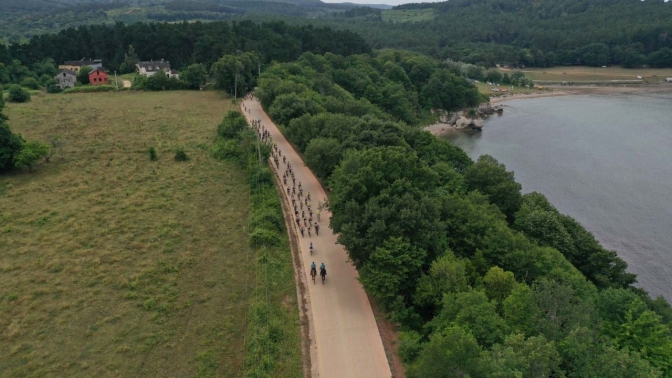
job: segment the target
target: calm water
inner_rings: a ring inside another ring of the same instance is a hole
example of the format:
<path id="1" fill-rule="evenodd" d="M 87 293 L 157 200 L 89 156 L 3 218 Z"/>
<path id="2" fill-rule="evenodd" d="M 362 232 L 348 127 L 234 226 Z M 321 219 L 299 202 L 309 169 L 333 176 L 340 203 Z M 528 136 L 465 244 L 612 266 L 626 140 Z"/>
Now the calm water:
<path id="1" fill-rule="evenodd" d="M 485 125 L 482 133 L 453 135 L 448 138 L 461 147 L 474 159 L 483 154 L 492 155 L 514 172 L 525 193 L 533 191 L 541 192 L 562 212 L 575 218 L 591 231 L 606 248 L 614 250 L 628 263 L 630 271 L 637 274 L 639 283 L 654 296 L 663 295 L 672 303 L 672 93 L 647 93 L 647 94 L 604 96 L 574 96 L 505 101 L 504 115 L 491 118 Z"/>

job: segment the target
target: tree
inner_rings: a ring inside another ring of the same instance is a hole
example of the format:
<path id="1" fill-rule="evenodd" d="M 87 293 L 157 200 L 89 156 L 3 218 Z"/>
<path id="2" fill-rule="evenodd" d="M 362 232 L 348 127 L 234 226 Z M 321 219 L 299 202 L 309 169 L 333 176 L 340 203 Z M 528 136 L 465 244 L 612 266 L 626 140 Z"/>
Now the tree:
<path id="1" fill-rule="evenodd" d="M 657 378 L 662 376 L 661 372 L 653 367 L 636 352 L 625 349 L 618 349 L 608 340 L 601 338 L 595 330 L 590 330 L 584 327 L 580 327 L 570 332 L 568 336 L 557 344 L 557 348 L 562 360 L 561 367 L 565 372 L 568 378 L 595 377 L 631 378 Z"/>
<path id="2" fill-rule="evenodd" d="M 47 139 L 49 143 L 49 147 L 47 155 L 45 157 L 46 162 L 49 162 L 52 157 L 57 153 L 60 152 L 65 145 L 65 140 L 59 135 L 47 135 Z"/>
<path id="3" fill-rule="evenodd" d="M 31 172 L 33 167 L 42 159 L 47 156 L 49 151 L 49 147 L 45 144 L 37 141 L 28 141 L 23 144 L 20 152 L 16 157 L 16 166 L 24 166 L 28 167 Z"/>
<path id="4" fill-rule="evenodd" d="M 343 151 L 342 147 L 338 140 L 334 138 L 316 138 L 311 140 L 306 149 L 304 154 L 306 159 L 306 162 L 317 175 L 319 177 L 323 180 L 327 180 L 337 165 L 339 164 L 342 157 Z"/>
<path id="5" fill-rule="evenodd" d="M 1 95 L 0 97 L 0 172 L 6 171 L 14 167 L 16 156 L 20 153 L 23 141 L 23 138 L 19 135 L 12 133 L 9 127 L 6 123 L 7 117 L 2 114 L 2 111 L 4 107 L 4 102 Z"/>
<path id="6" fill-rule="evenodd" d="M 439 314 L 430 323 L 433 328 L 440 329 L 453 325 L 458 325 L 468 331 L 474 336 L 481 346 L 490 347 L 498 342 L 502 342 L 510 329 L 504 320 L 498 313 L 494 302 L 489 301 L 487 297 L 483 291 L 471 290 L 469 291 L 444 294 L 443 306 Z"/>
<path id="7" fill-rule="evenodd" d="M 92 67 L 88 66 L 82 66 L 77 74 L 77 80 L 83 85 L 91 84 L 90 83 L 89 78 L 89 74 L 93 71 Z"/>
<path id="8" fill-rule="evenodd" d="M 367 292 L 382 300 L 383 304 L 390 305 L 399 294 L 411 291 L 420 275 L 426 252 L 414 247 L 406 241 L 396 236 L 387 240 L 372 253 L 369 259 L 360 270 L 360 279 Z"/>
<path id="9" fill-rule="evenodd" d="M 192 64 L 180 73 L 180 80 L 184 82 L 187 88 L 192 89 L 199 89 L 199 87 L 205 83 L 207 76 L 207 71 L 203 64 Z"/>
<path id="10" fill-rule="evenodd" d="M 31 99 L 30 93 L 25 89 L 18 85 L 13 85 L 9 87 L 8 96 L 8 102 L 21 103 L 29 102 Z"/>
<path id="11" fill-rule="evenodd" d="M 503 345 L 495 345 L 491 352 L 486 352 L 481 360 L 485 369 L 489 374 L 486 376 L 509 377 L 551 377 L 562 376 L 563 372 L 560 368 L 560 358 L 553 342 L 549 342 L 542 336 L 538 336 L 527 338 L 521 334 L 513 334 L 507 337 Z"/>
<path id="12" fill-rule="evenodd" d="M 502 303 L 511 293 L 516 284 L 515 278 L 512 272 L 507 272 L 496 266 L 494 266 L 488 271 L 483 280 L 486 290 L 486 294 L 490 300 L 492 300 L 498 303 Z"/>
<path id="13" fill-rule="evenodd" d="M 133 45 L 128 45 L 128 51 L 125 53 L 123 61 L 119 67 L 122 73 L 130 73 L 135 71 L 136 65 L 139 61 L 138 56 Z"/>
<path id="14" fill-rule="evenodd" d="M 255 53 L 244 53 L 239 55 L 225 55 L 212 65 L 211 69 L 211 73 L 215 80 L 215 87 L 219 89 L 226 90 L 230 95 L 237 94 L 241 96 L 245 94 L 255 86 L 258 67 L 260 63 L 259 58 Z"/>
<path id="15" fill-rule="evenodd" d="M 29 78 L 26 78 L 21 82 L 21 86 L 30 89 L 35 90 L 39 90 L 40 86 L 36 79 L 31 77 L 27 77 Z"/>
<path id="16" fill-rule="evenodd" d="M 465 170 L 465 182 L 469 190 L 477 190 L 489 197 L 490 201 L 494 204 L 506 215 L 509 222 L 513 222 L 515 212 L 519 209 L 522 203 L 521 185 L 514 181 L 514 173 L 510 171 L 506 171 L 505 165 L 500 163 L 493 157 L 489 155 L 484 155 L 479 158 L 477 162 Z"/>
<path id="17" fill-rule="evenodd" d="M 457 259 L 451 251 L 447 251 L 444 255 L 432 262 L 428 274 L 423 274 L 419 280 L 417 285 L 415 294 L 413 298 L 415 305 L 426 310 L 430 316 L 434 316 L 437 309 L 441 308 L 443 300 L 445 294 L 464 291 L 469 288 L 466 271 L 466 261 L 462 259 Z"/>
<path id="18" fill-rule="evenodd" d="M 430 341 L 426 344 L 420 353 L 416 363 L 408 369 L 408 378 L 461 378 L 469 376 L 477 376 L 479 369 L 479 358 L 481 353 L 481 349 L 477 342 L 471 334 L 458 326 L 452 326 L 435 333 L 430 337 Z"/>

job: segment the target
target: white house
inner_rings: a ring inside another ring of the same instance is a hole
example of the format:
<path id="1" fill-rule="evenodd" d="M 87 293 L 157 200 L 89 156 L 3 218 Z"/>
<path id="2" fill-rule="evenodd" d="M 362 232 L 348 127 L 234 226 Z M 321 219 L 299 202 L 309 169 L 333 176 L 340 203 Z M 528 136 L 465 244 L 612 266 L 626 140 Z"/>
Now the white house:
<path id="1" fill-rule="evenodd" d="M 672 83 L 672 78 L 666 78 L 666 82 L 671 83 Z"/>
<path id="2" fill-rule="evenodd" d="M 66 69 L 60 69 L 57 74 L 54 78 L 56 80 L 57 86 L 63 89 L 75 87 L 76 81 L 76 72 Z"/>
<path id="3" fill-rule="evenodd" d="M 162 72 L 171 78 L 171 72 L 170 63 L 167 61 L 160 60 L 162 61 L 146 61 L 140 62 L 136 64 L 136 68 L 139 74 L 146 77 L 150 77 L 158 72 Z"/>
<path id="4" fill-rule="evenodd" d="M 177 70 L 173 69 L 172 68 L 168 74 L 168 78 L 180 79 L 179 78 L 179 72 Z"/>

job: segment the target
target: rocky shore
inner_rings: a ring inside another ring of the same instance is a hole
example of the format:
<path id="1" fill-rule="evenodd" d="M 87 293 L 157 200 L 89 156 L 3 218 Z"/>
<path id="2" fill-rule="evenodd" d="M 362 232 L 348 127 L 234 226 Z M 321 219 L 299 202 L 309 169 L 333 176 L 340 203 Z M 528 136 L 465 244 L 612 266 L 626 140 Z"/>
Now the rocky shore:
<path id="1" fill-rule="evenodd" d="M 439 118 L 439 122 L 433 125 L 426 127 L 425 130 L 433 134 L 438 134 L 451 131 L 466 130 L 481 130 L 487 118 L 495 113 L 499 114 L 503 114 L 503 107 L 500 105 L 493 106 L 488 102 L 480 104 L 470 115 L 470 110 L 462 110 L 455 112 L 446 112 L 440 111 Z"/>

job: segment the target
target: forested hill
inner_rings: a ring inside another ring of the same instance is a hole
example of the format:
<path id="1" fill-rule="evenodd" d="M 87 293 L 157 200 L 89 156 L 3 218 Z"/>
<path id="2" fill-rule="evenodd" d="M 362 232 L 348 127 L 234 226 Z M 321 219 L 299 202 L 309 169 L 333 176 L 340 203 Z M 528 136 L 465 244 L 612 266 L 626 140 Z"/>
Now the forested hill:
<path id="1" fill-rule="evenodd" d="M 199 20 L 204 21 L 228 20 L 257 15 L 281 15 L 305 18 L 312 18 L 322 14 L 354 8 L 355 4 L 327 4 L 317 0 L 24 0 L 0 0 L 0 42 L 20 42 L 37 35 L 83 25 L 112 24 L 119 22 L 129 24 L 138 22 L 161 21 L 173 22 L 186 20 L 191 21 Z"/>
<path id="2" fill-rule="evenodd" d="M 385 22 L 385 14 L 379 19 L 368 17 L 354 17 L 341 22 L 358 31 L 367 31 L 366 36 L 375 47 L 391 47 L 412 49 L 439 57 L 484 64 L 490 66 L 496 63 L 519 64 L 544 67 L 559 64 L 583 64 L 594 65 L 621 64 L 627 67 L 648 64 L 655 66 L 672 66 L 672 52 L 667 48 L 672 48 L 672 2 L 629 0 L 452 0 L 440 3 L 412 4 L 395 7 L 393 12 L 433 10 L 433 19 L 426 21 L 398 23 Z"/>

